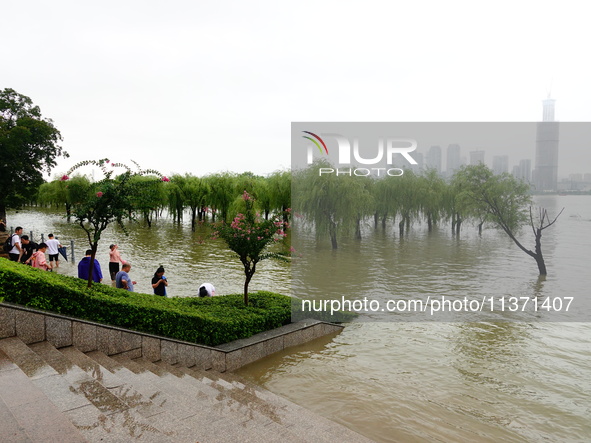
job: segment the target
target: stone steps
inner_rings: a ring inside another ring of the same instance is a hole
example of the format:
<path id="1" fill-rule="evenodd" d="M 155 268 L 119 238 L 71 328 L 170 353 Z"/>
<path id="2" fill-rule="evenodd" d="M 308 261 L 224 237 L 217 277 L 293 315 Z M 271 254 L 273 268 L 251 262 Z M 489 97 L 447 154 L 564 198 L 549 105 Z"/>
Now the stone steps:
<path id="1" fill-rule="evenodd" d="M 199 370 L 138 358 L 132 359 L 122 354 L 110 356 L 98 351 L 84 353 L 72 346 L 57 348 L 45 341 L 27 345 L 17 337 L 0 339 L 0 441 L 5 442 L 142 442 L 180 442 L 195 443 L 238 442 L 365 442 L 369 440 L 340 425 L 318 416 L 274 394 L 240 379 L 233 374 Z"/>

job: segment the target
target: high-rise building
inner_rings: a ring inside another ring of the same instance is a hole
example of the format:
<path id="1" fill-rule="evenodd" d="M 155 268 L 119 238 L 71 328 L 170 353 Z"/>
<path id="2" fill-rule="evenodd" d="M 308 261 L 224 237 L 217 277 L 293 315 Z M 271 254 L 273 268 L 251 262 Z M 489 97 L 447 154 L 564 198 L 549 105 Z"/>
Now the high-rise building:
<path id="1" fill-rule="evenodd" d="M 532 176 L 531 171 L 531 159 L 524 159 L 519 161 L 519 168 L 520 174 L 518 178 L 528 183 L 531 183 Z"/>
<path id="2" fill-rule="evenodd" d="M 446 170 L 446 176 L 451 178 L 456 171 L 460 169 L 461 165 L 460 146 L 457 144 L 451 144 L 447 147 Z"/>
<path id="3" fill-rule="evenodd" d="M 442 160 L 441 147 L 436 145 L 435 146 L 431 146 L 427 154 L 426 163 L 427 168 L 431 169 L 435 169 L 440 174 L 442 169 L 441 166 Z"/>
<path id="4" fill-rule="evenodd" d="M 559 143 L 559 123 L 554 120 L 555 100 L 549 98 L 543 101 L 543 121 L 537 123 L 536 134 L 536 145 L 535 168 L 533 180 L 535 187 L 538 192 L 548 191 L 553 192 L 557 190 L 558 151 Z"/>
<path id="5" fill-rule="evenodd" d="M 479 150 L 477 151 L 470 151 L 470 165 L 477 165 L 481 163 L 484 164 L 485 162 L 485 151 L 483 150 Z"/>
<path id="6" fill-rule="evenodd" d="M 508 173 L 509 158 L 506 154 L 501 156 L 493 156 L 493 172 L 495 175 L 499 175 L 503 173 Z"/>

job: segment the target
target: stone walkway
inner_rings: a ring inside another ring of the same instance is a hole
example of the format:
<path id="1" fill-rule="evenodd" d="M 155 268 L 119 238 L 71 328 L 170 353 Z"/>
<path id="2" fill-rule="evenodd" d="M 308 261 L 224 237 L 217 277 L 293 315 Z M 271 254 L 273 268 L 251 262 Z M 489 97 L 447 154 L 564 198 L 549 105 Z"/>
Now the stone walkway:
<path id="1" fill-rule="evenodd" d="M 15 442 L 159 442 L 213 443 L 218 442 L 331 442 L 368 442 L 372 441 L 345 427 L 318 416 L 262 388 L 245 382 L 230 373 L 223 374 L 170 365 L 161 361 L 154 363 L 144 359 L 130 359 L 121 355 L 109 356 L 97 351 L 84 353 L 71 346 L 58 349 L 46 341 L 26 345 L 18 337 L 0 339 L 0 439 L 2 443 Z"/>

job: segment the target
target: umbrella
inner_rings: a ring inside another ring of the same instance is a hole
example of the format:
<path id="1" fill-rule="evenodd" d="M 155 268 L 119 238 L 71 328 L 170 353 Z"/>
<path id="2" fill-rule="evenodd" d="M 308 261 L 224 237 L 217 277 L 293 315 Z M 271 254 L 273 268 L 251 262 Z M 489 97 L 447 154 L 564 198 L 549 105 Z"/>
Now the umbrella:
<path id="1" fill-rule="evenodd" d="M 58 250 L 59 253 L 63 256 L 66 261 L 68 261 L 66 249 L 66 247 L 59 247 Z"/>

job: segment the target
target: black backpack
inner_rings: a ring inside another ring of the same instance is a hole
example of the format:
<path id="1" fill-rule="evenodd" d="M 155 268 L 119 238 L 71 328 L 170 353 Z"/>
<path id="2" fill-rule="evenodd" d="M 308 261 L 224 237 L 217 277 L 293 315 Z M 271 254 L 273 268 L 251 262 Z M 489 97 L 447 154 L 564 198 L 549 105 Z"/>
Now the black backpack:
<path id="1" fill-rule="evenodd" d="M 9 252 L 11 251 L 13 247 L 12 240 L 14 234 L 13 234 L 9 236 L 4 243 L 3 247 L 4 251 L 5 252 Z"/>

